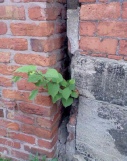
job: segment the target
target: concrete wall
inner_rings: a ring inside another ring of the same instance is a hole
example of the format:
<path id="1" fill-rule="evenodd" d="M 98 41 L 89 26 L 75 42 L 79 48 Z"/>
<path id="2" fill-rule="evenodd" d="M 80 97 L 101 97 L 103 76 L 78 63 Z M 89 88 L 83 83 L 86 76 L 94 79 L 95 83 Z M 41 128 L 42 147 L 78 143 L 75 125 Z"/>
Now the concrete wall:
<path id="1" fill-rule="evenodd" d="M 72 75 L 76 80 L 76 85 L 78 89 L 80 94 L 78 108 L 77 122 L 75 126 L 76 131 L 72 134 L 75 134 L 75 152 L 75 154 L 71 148 L 70 152 L 72 152 L 72 160 L 85 161 L 127 161 L 127 131 L 126 127 L 127 115 L 127 66 L 126 58 L 127 52 L 126 48 L 127 38 L 127 2 L 123 0 L 124 1 L 96 0 L 79 0 L 79 3 L 76 1 L 72 8 L 68 5 L 68 28 L 69 50 L 72 55 L 72 60 L 71 69 Z"/>

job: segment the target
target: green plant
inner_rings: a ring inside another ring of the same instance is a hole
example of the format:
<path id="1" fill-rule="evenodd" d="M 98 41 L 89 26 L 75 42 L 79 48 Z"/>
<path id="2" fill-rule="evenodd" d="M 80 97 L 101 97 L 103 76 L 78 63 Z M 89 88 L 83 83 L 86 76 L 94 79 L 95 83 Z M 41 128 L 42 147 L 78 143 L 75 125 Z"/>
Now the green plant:
<path id="1" fill-rule="evenodd" d="M 53 103 L 55 103 L 59 100 L 62 100 L 62 103 L 64 107 L 70 106 L 73 102 L 74 98 L 78 98 L 78 93 L 75 86 L 75 81 L 76 80 L 72 79 L 66 81 L 63 77 L 57 70 L 53 69 L 48 69 L 46 73 L 44 74 L 40 71 L 38 71 L 36 66 L 30 65 L 28 66 L 23 66 L 17 69 L 15 72 L 20 73 L 27 73 L 28 77 L 28 82 L 31 82 L 35 84 L 37 88 L 38 89 L 33 90 L 30 95 L 30 100 L 33 100 L 36 96 L 38 93 L 39 87 L 43 87 L 43 88 L 47 89 L 49 95 L 51 96 Z M 14 82 L 16 82 L 20 80 L 22 78 L 19 76 L 14 76 L 13 79 Z"/>
<path id="2" fill-rule="evenodd" d="M 40 160 L 38 154 L 35 155 L 37 156 L 30 156 L 30 160 L 29 161 L 47 161 L 47 157 L 46 156 L 42 156 L 42 159 Z M 58 161 L 58 159 L 54 158 L 49 161 Z"/>
<path id="3" fill-rule="evenodd" d="M 0 158 L 0 161 L 11 161 L 11 159 L 4 158 Z"/>

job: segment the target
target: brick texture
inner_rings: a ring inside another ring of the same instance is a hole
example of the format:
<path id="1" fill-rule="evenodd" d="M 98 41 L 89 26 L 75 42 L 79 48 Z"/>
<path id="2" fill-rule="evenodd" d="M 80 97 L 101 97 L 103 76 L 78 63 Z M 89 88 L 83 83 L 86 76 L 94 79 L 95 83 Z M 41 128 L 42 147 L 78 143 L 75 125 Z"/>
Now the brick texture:
<path id="1" fill-rule="evenodd" d="M 0 104 L 0 153 L 7 152 L 7 157 L 11 157 L 13 161 L 28 160 L 31 153 L 33 154 L 46 155 L 51 158 L 55 155 L 56 149 L 56 145 L 58 133 L 58 127 L 61 116 L 61 113 L 59 109 L 56 104 L 54 106 L 45 89 L 40 88 L 36 99 L 32 101 L 29 100 L 29 93 L 37 87 L 33 83 L 28 83 L 26 79 L 28 75 L 20 73 L 16 74 L 15 71 L 17 68 L 23 65 L 35 65 L 44 73 L 49 67 L 61 69 L 60 62 L 64 59 L 65 49 L 64 45 L 66 38 L 66 0 L 10 0 L 8 4 L 8 0 L 0 0 L 0 87 L 1 91 Z M 12 75 L 19 75 L 23 77 L 23 79 L 16 83 L 12 82 Z"/>
<path id="2" fill-rule="evenodd" d="M 80 37 L 79 44 L 81 51 L 82 49 L 82 54 L 88 55 L 96 57 L 106 57 L 110 59 L 120 60 L 122 59 L 127 60 L 127 20 L 126 22 L 127 16 L 127 2 L 123 1 L 122 4 L 120 0 L 114 2 L 106 0 L 99 0 L 98 2 L 94 0 L 78 0 L 81 4 L 80 13 L 79 31 Z"/>

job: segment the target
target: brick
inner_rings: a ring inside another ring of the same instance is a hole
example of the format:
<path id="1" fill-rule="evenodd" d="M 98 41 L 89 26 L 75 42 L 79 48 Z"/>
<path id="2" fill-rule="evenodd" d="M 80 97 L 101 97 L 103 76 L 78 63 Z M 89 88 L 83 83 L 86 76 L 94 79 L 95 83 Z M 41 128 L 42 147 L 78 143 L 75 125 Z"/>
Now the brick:
<path id="1" fill-rule="evenodd" d="M 28 46 L 27 40 L 23 38 L 11 38 L 13 39 L 9 38 L 0 38 L 0 47 L 1 49 L 5 49 L 20 50 L 27 50 Z"/>
<path id="2" fill-rule="evenodd" d="M 7 75 L 13 75 L 15 71 L 18 67 L 19 66 L 14 65 L 10 65 L 0 64 L 0 74 Z"/>
<path id="3" fill-rule="evenodd" d="M 57 23 L 56 26 L 55 33 L 62 33 L 66 32 L 66 24 L 64 23 Z"/>
<path id="4" fill-rule="evenodd" d="M 54 23 L 50 22 L 42 22 L 38 24 L 38 25 L 34 23 L 29 24 L 27 23 L 11 23 L 11 26 L 10 27 L 13 34 L 13 35 L 20 36 L 39 36 L 37 37 L 49 36 L 53 34 L 54 32 Z"/>
<path id="5" fill-rule="evenodd" d="M 108 58 L 111 59 L 119 60 L 123 59 L 123 56 L 112 55 L 108 55 Z"/>
<path id="6" fill-rule="evenodd" d="M 29 100 L 29 94 L 31 93 L 18 91 L 15 90 L 3 89 L 2 94 L 4 98 L 7 98 L 20 101 L 33 102 Z"/>
<path id="7" fill-rule="evenodd" d="M 39 105 L 48 106 L 52 106 L 52 101 L 50 96 L 45 96 L 41 94 L 40 95 L 39 93 L 35 99 L 35 103 Z"/>
<path id="8" fill-rule="evenodd" d="M 32 65 L 47 66 L 51 66 L 56 64 L 56 57 L 57 56 L 53 55 L 46 57 L 41 55 L 35 54 L 22 54 L 18 53 L 20 54 L 16 54 L 14 58 L 14 59 L 17 64 L 21 64 L 25 65 L 26 64 L 31 65 L 32 63 Z"/>
<path id="9" fill-rule="evenodd" d="M 3 146 L 0 146 L 0 152 L 3 153 L 9 154 L 9 152 L 7 148 Z"/>
<path id="10" fill-rule="evenodd" d="M 7 26 L 6 23 L 2 22 L 0 22 L 0 35 L 6 34 L 7 30 Z"/>
<path id="11" fill-rule="evenodd" d="M 120 54 L 127 56 L 127 40 L 120 40 L 120 44 L 119 53 Z"/>
<path id="12" fill-rule="evenodd" d="M 9 63 L 10 62 L 10 58 L 11 54 L 7 52 L 0 52 L 0 63 Z"/>
<path id="13" fill-rule="evenodd" d="M 31 46 L 33 51 L 40 52 L 44 52 L 42 51 L 47 52 L 49 52 L 54 50 L 59 49 L 64 45 L 65 37 L 61 37 L 57 38 L 44 40 L 36 39 L 31 39 Z"/>
<path id="14" fill-rule="evenodd" d="M 31 83 L 24 79 L 21 79 L 21 80 L 17 82 L 17 86 L 19 90 L 22 90 L 29 91 L 33 90 L 37 87 L 32 83 Z"/>
<path id="15" fill-rule="evenodd" d="M 24 133 L 37 136 L 38 137 L 46 139 L 52 139 L 54 135 L 54 133 L 55 135 L 58 129 L 57 127 L 53 127 L 55 128 L 51 131 L 52 130 L 47 130 L 43 128 L 38 128 L 35 126 L 23 124 L 21 127 L 21 131 Z"/>
<path id="16" fill-rule="evenodd" d="M 5 127 L 5 128 L 17 131 L 19 130 L 19 124 L 17 123 L 5 120 L 0 120 L 0 126 Z"/>
<path id="17" fill-rule="evenodd" d="M 0 128 L 0 136 L 6 137 L 7 131 L 6 133 L 6 128 L 5 130 L 2 126 L 2 128 Z"/>
<path id="18" fill-rule="evenodd" d="M 21 80 L 17 82 L 17 86 L 19 90 L 22 90 L 29 91 L 33 90 L 37 88 L 34 84 L 29 82 L 25 79 L 21 79 Z M 39 92 L 46 92 L 47 90 L 42 88 L 41 86 L 39 89 Z"/>
<path id="19" fill-rule="evenodd" d="M 55 154 L 55 149 L 51 150 L 46 150 L 39 148 L 35 146 L 30 147 L 27 145 L 24 146 L 25 151 L 29 152 L 33 154 L 37 154 L 41 156 L 45 155 L 49 158 L 53 158 L 53 157 Z"/>
<path id="20" fill-rule="evenodd" d="M 88 2 L 92 3 L 90 2 L 96 2 L 96 0 L 79 0 L 80 3 L 90 3 Z"/>
<path id="21" fill-rule="evenodd" d="M 99 38 L 95 37 L 81 37 L 80 44 L 80 49 L 81 49 L 88 52 L 92 53 L 93 52 L 100 52 L 110 54 L 115 54 L 116 52 L 117 44 L 118 44 L 117 40 L 113 39 L 106 39 L 100 40 Z"/>
<path id="22" fill-rule="evenodd" d="M 57 16 L 60 16 L 61 12 L 61 9 L 60 8 L 52 7 L 50 8 L 46 8 L 45 10 L 46 16 L 46 20 L 55 20 L 59 17 Z"/>
<path id="23" fill-rule="evenodd" d="M 12 111 L 7 113 L 7 118 L 11 120 L 14 120 L 22 122 L 20 123 L 30 124 L 34 124 L 35 120 L 34 117 L 26 116 L 23 114 L 16 112 Z"/>
<path id="24" fill-rule="evenodd" d="M 35 6 L 28 9 L 29 18 L 33 20 L 42 20 L 40 21 L 45 20 L 46 20 L 46 16 L 45 9 L 40 7 L 41 6 Z"/>
<path id="25" fill-rule="evenodd" d="M 123 19 L 127 19 L 127 2 L 124 2 L 123 4 L 122 13 L 122 17 Z"/>
<path id="26" fill-rule="evenodd" d="M 13 86 L 12 85 L 12 83 L 11 79 L 0 76 L 0 86 L 9 87 Z"/>
<path id="27" fill-rule="evenodd" d="M 3 138 L 0 138 L 0 144 L 6 145 L 13 148 L 20 149 L 20 147 L 21 147 L 19 142 L 15 142 L 15 141 Z"/>
<path id="28" fill-rule="evenodd" d="M 97 30 L 98 34 L 98 35 L 103 36 L 111 36 L 116 37 L 127 38 L 127 34 L 124 33 L 127 33 L 127 29 L 126 25 L 127 27 L 127 22 L 117 22 L 119 21 L 115 22 L 117 21 L 113 21 L 111 22 L 103 22 L 99 23 Z"/>
<path id="29" fill-rule="evenodd" d="M 4 117 L 4 114 L 3 109 L 0 109 L 0 117 Z"/>
<path id="30" fill-rule="evenodd" d="M 49 107 L 38 106 L 33 104 L 25 103 L 21 102 L 23 103 L 19 103 L 19 109 L 23 112 L 29 114 L 42 115 L 40 116 L 51 117 L 57 110 L 57 108 L 55 106 L 51 107 L 47 108 Z"/>
<path id="31" fill-rule="evenodd" d="M 11 150 L 11 155 L 14 157 L 16 157 L 20 159 L 27 160 L 29 159 L 29 154 L 28 154 L 24 152 L 13 150 Z"/>
<path id="32" fill-rule="evenodd" d="M 59 15 L 60 15 L 60 10 L 61 12 L 60 8 L 53 7 L 51 8 L 42 8 L 39 6 L 34 6 L 36 7 L 32 7 L 28 9 L 29 17 L 30 19 L 35 20 L 42 20 L 40 21 L 45 20 L 56 20 Z"/>
<path id="33" fill-rule="evenodd" d="M 58 137 L 57 134 L 52 140 L 48 140 L 38 139 L 38 143 L 39 147 L 43 147 L 48 149 L 52 149 L 55 145 L 57 141 Z"/>
<path id="34" fill-rule="evenodd" d="M 94 35 L 96 31 L 96 23 L 90 22 L 80 22 L 80 35 L 83 35 L 94 36 Z"/>
<path id="35" fill-rule="evenodd" d="M 41 117 L 37 117 L 37 120 L 36 121 L 38 126 L 48 129 L 52 129 L 56 124 L 57 121 L 58 123 L 60 119 L 60 115 L 58 112 L 54 117 L 50 119 L 46 119 Z"/>
<path id="36" fill-rule="evenodd" d="M 116 19 L 120 17 L 120 9 L 121 11 L 120 3 L 112 2 L 114 3 L 104 4 L 86 4 L 81 6 L 80 15 L 80 19 L 83 20 L 99 20 L 112 19 Z"/>
<path id="37" fill-rule="evenodd" d="M 8 6 L 4 5 L 6 6 L 0 6 L 0 19 L 5 19 L 20 20 L 25 20 L 25 11 L 23 6 L 19 7 L 15 6 Z"/>
<path id="38" fill-rule="evenodd" d="M 14 139 L 21 141 L 23 141 L 27 143 L 34 144 L 35 144 L 35 138 L 32 136 L 28 136 L 30 135 L 23 134 L 12 132 L 8 132 L 8 137 Z"/>
<path id="39" fill-rule="evenodd" d="M 6 100 L 2 99 L 1 101 L 0 99 L 1 107 L 4 107 L 11 110 L 14 109 L 16 109 L 16 105 L 17 106 L 15 101 L 12 101 L 8 100 L 10 101 Z"/>

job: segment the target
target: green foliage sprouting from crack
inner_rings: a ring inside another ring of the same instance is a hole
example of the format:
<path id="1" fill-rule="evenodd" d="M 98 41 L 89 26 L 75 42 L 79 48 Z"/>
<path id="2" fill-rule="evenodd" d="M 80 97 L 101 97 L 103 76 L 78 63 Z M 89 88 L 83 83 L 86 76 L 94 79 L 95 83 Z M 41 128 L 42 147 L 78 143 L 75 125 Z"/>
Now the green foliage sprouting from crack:
<path id="1" fill-rule="evenodd" d="M 28 77 L 28 82 L 34 83 L 37 88 L 30 93 L 29 99 L 32 100 L 36 97 L 39 91 L 39 88 L 42 87 L 47 90 L 49 95 L 51 96 L 53 104 L 60 100 L 62 100 L 62 103 L 64 107 L 66 107 L 70 106 L 73 102 L 75 98 L 78 98 L 78 93 L 75 86 L 75 81 L 76 80 L 72 79 L 66 81 L 63 77 L 57 70 L 53 69 L 48 69 L 46 73 L 44 74 L 40 71 L 38 71 L 36 66 L 31 65 L 27 66 L 23 66 L 19 68 L 14 72 L 19 73 L 27 73 Z M 20 80 L 22 78 L 19 76 L 14 76 L 13 79 L 14 82 L 16 82 Z"/>

